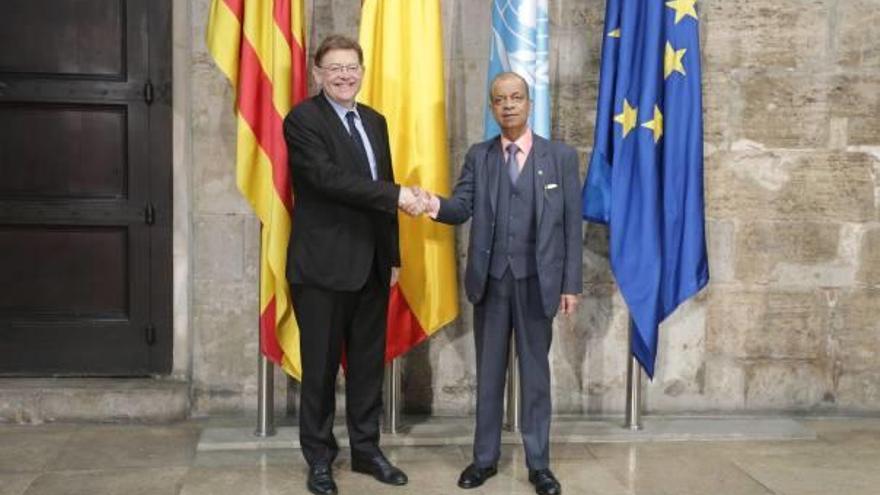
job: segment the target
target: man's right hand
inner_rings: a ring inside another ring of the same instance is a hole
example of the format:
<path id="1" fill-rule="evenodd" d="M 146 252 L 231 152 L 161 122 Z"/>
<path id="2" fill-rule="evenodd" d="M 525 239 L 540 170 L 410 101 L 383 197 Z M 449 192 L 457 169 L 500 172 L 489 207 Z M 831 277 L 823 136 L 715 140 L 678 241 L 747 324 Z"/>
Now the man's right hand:
<path id="1" fill-rule="evenodd" d="M 400 189 L 398 201 L 398 207 L 406 213 L 412 216 L 416 216 L 420 215 L 425 211 L 426 203 L 424 192 L 420 188 L 416 187 L 401 186 Z"/>
<path id="2" fill-rule="evenodd" d="M 426 196 L 426 206 L 424 211 L 431 219 L 436 219 L 439 213 L 440 207 L 440 202 L 439 198 L 435 194 L 425 191 L 424 193 Z"/>
<path id="3" fill-rule="evenodd" d="M 399 207 L 409 215 L 416 216 L 423 214 L 428 214 L 432 219 L 436 219 L 440 208 L 440 202 L 438 197 L 429 191 L 424 190 L 417 186 L 407 187 L 402 185 L 399 200 Z"/>

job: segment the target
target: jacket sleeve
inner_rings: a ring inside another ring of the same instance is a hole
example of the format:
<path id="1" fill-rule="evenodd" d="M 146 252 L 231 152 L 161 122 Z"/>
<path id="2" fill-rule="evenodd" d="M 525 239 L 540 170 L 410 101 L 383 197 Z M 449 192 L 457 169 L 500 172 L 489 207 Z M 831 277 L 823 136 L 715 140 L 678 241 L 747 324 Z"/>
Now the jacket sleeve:
<path id="1" fill-rule="evenodd" d="M 371 180 L 351 172 L 341 167 L 331 159 L 314 121 L 294 110 L 284 121 L 284 135 L 288 148 L 290 169 L 293 180 L 304 184 L 335 200 L 357 207 L 373 209 L 396 215 L 399 187 L 392 182 Z"/>
<path id="2" fill-rule="evenodd" d="M 476 153 L 473 148 L 466 155 L 465 162 L 451 197 L 449 199 L 440 197 L 440 208 L 437 216 L 436 221 L 447 224 L 456 225 L 466 222 L 472 216 L 475 191 L 475 157 Z"/>
<path id="3" fill-rule="evenodd" d="M 396 207 L 392 215 L 390 247 L 391 249 L 391 264 L 395 267 L 401 267 L 401 261 L 399 245 L 399 223 L 398 219 L 399 211 Z M 389 137 L 386 120 L 381 117 L 382 129 L 382 136 L 384 140 L 385 154 L 388 158 L 388 164 L 390 177 L 392 182 L 396 182 L 394 174 L 392 155 L 390 150 Z"/>
<path id="4" fill-rule="evenodd" d="M 564 149 L 562 166 L 563 174 L 564 209 L 563 214 L 564 241 L 565 255 L 563 269 L 562 294 L 580 294 L 583 289 L 582 277 L 583 265 L 582 253 L 583 251 L 581 193 L 578 156 L 575 150 L 567 146 Z"/>

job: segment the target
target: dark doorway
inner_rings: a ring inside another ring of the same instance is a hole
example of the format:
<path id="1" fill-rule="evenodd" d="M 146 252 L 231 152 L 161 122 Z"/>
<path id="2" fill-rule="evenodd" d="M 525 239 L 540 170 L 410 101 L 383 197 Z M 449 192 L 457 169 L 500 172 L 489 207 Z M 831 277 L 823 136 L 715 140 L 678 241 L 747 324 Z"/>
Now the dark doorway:
<path id="1" fill-rule="evenodd" d="M 170 372 L 172 348 L 171 285 L 171 0 L 5 0 L 0 3 L 0 375 L 140 375 Z"/>

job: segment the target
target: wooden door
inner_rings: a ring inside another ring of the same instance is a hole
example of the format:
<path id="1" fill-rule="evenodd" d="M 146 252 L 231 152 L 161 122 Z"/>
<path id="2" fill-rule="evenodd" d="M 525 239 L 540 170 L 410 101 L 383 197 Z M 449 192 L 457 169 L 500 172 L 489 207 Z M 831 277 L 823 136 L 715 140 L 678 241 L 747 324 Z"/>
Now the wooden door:
<path id="1" fill-rule="evenodd" d="M 3 0 L 0 4 L 0 375 L 139 375 L 171 371 L 171 213 L 170 0 Z"/>

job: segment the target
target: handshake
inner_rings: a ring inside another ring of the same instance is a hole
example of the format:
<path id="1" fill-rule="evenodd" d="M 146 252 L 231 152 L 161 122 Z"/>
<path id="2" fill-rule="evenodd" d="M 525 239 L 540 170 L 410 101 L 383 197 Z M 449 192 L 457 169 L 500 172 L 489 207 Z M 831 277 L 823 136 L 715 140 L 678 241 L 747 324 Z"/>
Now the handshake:
<path id="1" fill-rule="evenodd" d="M 398 201 L 398 207 L 410 216 L 418 216 L 426 213 L 434 219 L 438 213 L 440 205 L 439 199 L 435 195 L 416 186 L 401 186 Z"/>

